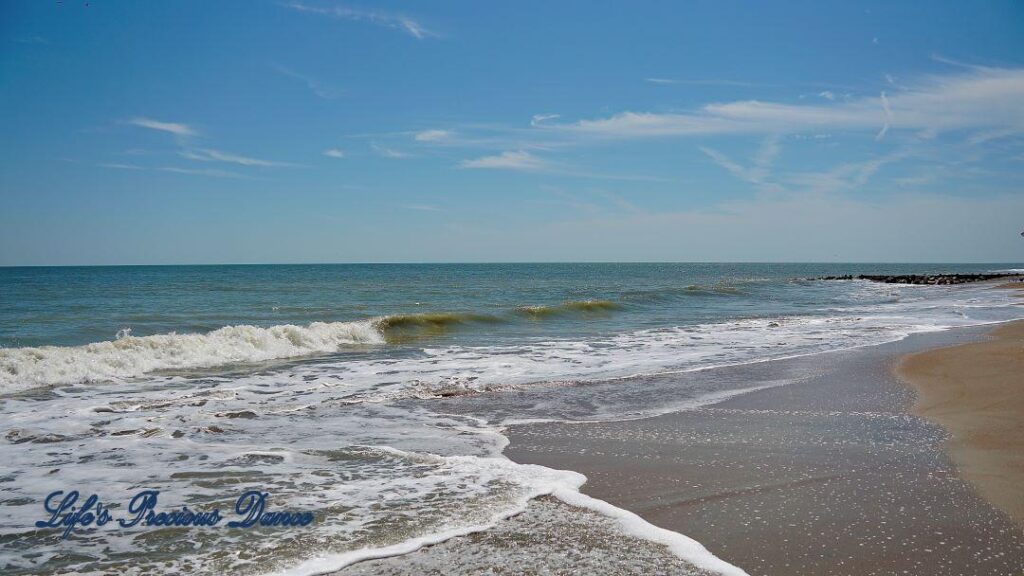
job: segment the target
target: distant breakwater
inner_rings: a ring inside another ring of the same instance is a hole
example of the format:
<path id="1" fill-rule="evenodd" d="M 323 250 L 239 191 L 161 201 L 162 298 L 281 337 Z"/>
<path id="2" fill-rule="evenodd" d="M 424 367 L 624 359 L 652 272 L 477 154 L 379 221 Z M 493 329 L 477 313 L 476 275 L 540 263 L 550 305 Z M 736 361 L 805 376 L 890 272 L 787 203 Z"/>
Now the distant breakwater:
<path id="1" fill-rule="evenodd" d="M 938 285 L 950 285 L 995 280 L 1009 280 L 1024 281 L 1024 276 L 1012 273 L 993 273 L 991 274 L 934 274 L 918 275 L 914 274 L 908 275 L 852 275 L 826 276 L 815 278 L 813 280 L 867 280 L 877 282 L 893 284 Z"/>

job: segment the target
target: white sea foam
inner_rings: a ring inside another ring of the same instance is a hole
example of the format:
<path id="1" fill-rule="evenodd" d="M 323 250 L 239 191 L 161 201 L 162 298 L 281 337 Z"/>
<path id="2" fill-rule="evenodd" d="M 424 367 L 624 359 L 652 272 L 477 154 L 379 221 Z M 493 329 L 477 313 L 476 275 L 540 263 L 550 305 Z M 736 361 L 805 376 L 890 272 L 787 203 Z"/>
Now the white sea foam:
<path id="1" fill-rule="evenodd" d="M 437 461 L 446 461 L 473 470 L 491 470 L 494 477 L 505 477 L 527 488 L 505 507 L 495 511 L 482 523 L 465 523 L 380 547 L 366 547 L 339 553 L 322 555 L 307 559 L 300 563 L 274 573 L 283 576 L 308 576 L 331 573 L 358 562 L 410 553 L 426 546 L 443 542 L 452 538 L 490 529 L 498 522 L 525 511 L 530 500 L 543 495 L 576 493 L 587 478 L 575 472 L 555 470 L 541 466 L 516 464 L 504 457 L 486 458 L 462 457 L 451 457 Z M 407 457 L 415 458 L 420 455 L 406 454 Z"/>
<path id="2" fill-rule="evenodd" d="M 536 497 L 550 494 L 574 506 L 582 506 L 614 519 L 624 533 L 664 545 L 675 555 L 695 565 L 738 576 L 743 573 L 721 561 L 687 537 L 653 527 L 628 512 L 578 494 L 585 478 L 578 473 L 512 462 L 499 453 L 507 441 L 497 428 L 478 418 L 437 414 L 408 405 L 365 404 L 336 409 L 330 401 L 345 391 L 326 387 L 273 391 L 264 388 L 243 377 L 225 386 L 182 393 L 188 382 L 134 387 L 131 402 L 122 401 L 117 387 L 78 387 L 47 401 L 44 410 L 32 398 L 12 398 L 2 407 L 2 421 L 11 426 L 0 445 L 0 457 L 16 472 L 3 486 L 12 493 L 0 525 L 0 535 L 17 540 L 38 513 L 38 502 L 48 493 L 71 485 L 98 492 L 105 502 L 119 501 L 143 487 L 162 490 L 162 507 L 171 508 L 187 502 L 190 507 L 208 508 L 212 503 L 254 488 L 270 492 L 274 509 L 316 510 L 318 515 L 315 531 L 300 532 L 301 547 L 291 544 L 292 533 L 215 532 L 217 543 L 168 561 L 160 538 L 141 541 L 134 530 L 81 530 L 72 538 L 109 551 L 114 558 L 84 559 L 65 567 L 67 572 L 103 574 L 165 572 L 262 574 L 267 571 L 295 575 L 328 573 L 363 560 L 405 553 L 458 536 L 489 529 L 502 520 L 525 510 Z M 46 573 L 47 544 L 33 548 L 34 554 L 17 559 L 17 566 L 31 573 Z M 259 563 L 220 553 L 242 546 L 257 554 Z M 284 411 L 298 400 L 316 406 L 297 419 Z M 252 418 L 230 418 L 244 409 L 254 412 Z M 47 466 L 33 465 L 43 457 Z M 213 424 L 223 429 L 211 434 Z M 179 439 L 171 431 L 185 432 Z"/>
<path id="3" fill-rule="evenodd" d="M 923 287 L 884 288 L 894 292 L 893 302 L 816 311 L 821 315 L 744 319 L 685 326 L 634 331 L 601 338 L 544 340 L 497 346 L 453 346 L 424 348 L 419 355 L 397 358 L 348 359 L 294 367 L 285 372 L 255 375 L 251 379 L 266 386 L 345 386 L 349 391 L 346 402 L 384 402 L 407 398 L 429 398 L 512 390 L 543 386 L 712 368 L 880 344 L 899 340 L 912 334 L 1001 321 L 1024 316 L 1024 311 L 1006 291 L 972 288 L 953 291 Z M 876 290 L 877 284 L 864 289 Z"/>
<path id="4" fill-rule="evenodd" d="M 541 466 L 517 464 L 502 457 L 483 459 L 459 459 L 471 465 L 504 469 L 509 476 L 514 476 L 520 484 L 530 487 L 515 503 L 493 514 L 487 523 L 479 524 L 465 524 L 416 537 L 382 547 L 370 547 L 314 557 L 274 573 L 280 576 L 310 576 L 332 573 L 358 562 L 406 554 L 453 538 L 487 530 L 494 527 L 498 522 L 523 512 L 531 500 L 544 495 L 551 495 L 569 505 L 594 511 L 615 521 L 624 534 L 665 546 L 674 555 L 699 568 L 726 576 L 748 576 L 745 571 L 717 557 L 698 542 L 682 534 L 655 526 L 634 513 L 579 492 L 587 478 L 575 472 L 555 470 Z"/>
<path id="5" fill-rule="evenodd" d="M 182 504 L 205 509 L 251 488 L 272 493 L 274 509 L 315 510 L 320 515 L 315 528 L 299 533 L 213 531 L 205 534 L 209 545 L 182 553 L 169 538 L 138 539 L 139 531 L 99 530 L 74 536 L 111 553 L 101 558 L 74 559 L 63 571 L 114 574 L 144 572 L 313 574 L 364 559 L 408 552 L 426 544 L 483 529 L 525 508 L 530 500 L 546 493 L 613 518 L 625 533 L 661 544 L 693 564 L 728 574 L 742 574 L 687 537 L 653 527 L 632 514 L 578 493 L 582 475 L 512 462 L 499 455 L 506 442 L 500 426 L 511 421 L 633 417 L 705 405 L 751 389 L 751 382 L 691 382 L 699 378 L 664 379 L 665 389 L 649 382 L 613 382 L 585 387 L 542 388 L 554 379 L 584 380 L 748 362 L 891 341 L 911 333 L 1003 320 L 1024 315 L 1007 291 L 969 288 L 881 287 L 864 285 L 863 289 L 892 291 L 892 302 L 813 311 L 813 315 L 731 320 L 697 325 L 494 346 L 444 346 L 325 359 L 250 373 L 170 379 L 144 378 L 125 386 L 74 386 L 48 398 L 10 397 L 0 404 L 0 458 L 12 471 L 0 484 L 9 497 L 0 506 L 0 554 L 10 554 L 14 567 L 35 573 L 54 573 L 47 558 L 63 556 L 59 543 L 26 545 L 33 535 L 24 528 L 39 518 L 39 502 L 51 491 L 74 486 L 118 502 L 142 486 L 164 491 L 167 509 Z M 79 347 L 2 350 L 0 357 L 4 385 L 127 379 L 155 370 L 191 368 L 331 352 L 347 345 L 384 342 L 371 322 L 266 327 L 230 327 L 206 334 L 134 337 Z M 433 413 L 439 403 L 407 399 L 442 394 L 501 390 L 528 386 L 528 392 L 488 397 L 488 409 L 468 416 Z M 243 559 L 223 552 L 244 548 L 253 556 Z"/>
<path id="6" fill-rule="evenodd" d="M 874 300 L 881 289 L 891 296 L 890 302 L 818 309 L 813 315 L 747 319 L 634 331 L 605 337 L 556 339 L 495 346 L 423 347 L 421 354 L 401 358 L 379 357 L 302 365 L 287 373 L 270 373 L 263 377 L 277 385 L 315 381 L 326 386 L 342 383 L 352 389 L 351 401 L 382 401 L 475 393 L 557 381 L 612 378 L 750 362 L 890 342 L 915 333 L 998 321 L 1024 316 L 1011 294 L 984 287 L 897 287 L 864 283 L 859 290 Z M 352 322 L 314 323 L 307 326 L 283 325 L 268 327 L 230 326 L 204 334 L 171 334 L 136 337 L 125 331 L 120 339 L 79 346 L 0 349 L 0 394 L 39 386 L 125 380 L 156 371 L 196 369 L 331 353 L 350 345 L 386 343 L 377 319 Z"/>
<path id="7" fill-rule="evenodd" d="M 634 513 L 582 493 L 577 489 L 570 490 L 561 488 L 555 491 L 553 495 L 568 504 L 591 510 L 615 519 L 626 533 L 647 540 L 666 546 L 673 554 L 701 568 L 727 576 L 748 576 L 745 571 L 716 557 L 698 542 L 682 534 L 653 525 Z"/>
<path id="8" fill-rule="evenodd" d="M 383 337 L 370 321 L 355 322 L 316 322 L 307 326 L 279 325 L 265 328 L 247 325 L 229 326 L 204 334 L 163 334 L 139 337 L 131 336 L 129 329 L 121 329 L 118 339 L 71 347 L 52 346 L 0 349 L 0 393 L 8 393 L 43 385 L 54 385 L 116 380 L 140 376 L 153 371 L 204 368 L 239 363 L 247 363 L 333 352 L 346 345 L 384 343 Z"/>

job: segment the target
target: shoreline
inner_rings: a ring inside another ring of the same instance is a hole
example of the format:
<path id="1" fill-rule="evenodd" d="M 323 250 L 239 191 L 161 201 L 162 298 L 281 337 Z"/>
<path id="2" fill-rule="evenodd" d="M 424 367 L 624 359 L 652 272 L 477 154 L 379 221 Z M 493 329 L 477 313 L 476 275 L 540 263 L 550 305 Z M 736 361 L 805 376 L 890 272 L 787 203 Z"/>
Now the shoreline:
<path id="1" fill-rule="evenodd" d="M 1024 527 L 1024 320 L 1001 325 L 990 332 L 988 340 L 916 353 L 903 358 L 896 369 L 900 377 L 917 390 L 918 397 L 913 407 L 915 413 L 940 425 L 950 433 L 947 450 L 963 478 L 971 483 L 983 497 Z"/>
<path id="2" fill-rule="evenodd" d="M 458 558 L 459 573 L 476 574 L 496 565 L 509 573 L 702 574 L 717 561 L 749 574 L 1020 574 L 1024 544 L 1001 515 L 962 483 L 941 448 L 946 437 L 940 427 L 908 414 L 913 394 L 891 376 L 896 357 L 927 348 L 978 340 L 1002 317 L 1020 314 L 1014 292 L 979 289 L 827 289 L 784 285 L 795 293 L 778 307 L 819 306 L 826 294 L 840 309 L 821 314 L 730 319 L 724 311 L 761 305 L 750 293 L 679 295 L 689 313 L 712 308 L 715 323 L 631 332 L 610 341 L 564 338 L 571 345 L 527 345 L 447 355 L 405 348 L 338 357 L 343 366 L 311 358 L 271 367 L 240 367 L 236 372 L 198 371 L 178 380 L 163 372 L 126 386 L 70 386 L 6 399 L 6 412 L 17 426 L 4 445 L 21 476 L 8 478 L 19 525 L 29 525 L 53 468 L 37 466 L 40 455 L 49 466 L 82 466 L 85 479 L 116 476 L 140 485 L 153 480 L 137 463 L 155 460 L 166 468 L 161 486 L 182 493 L 233 478 L 192 476 L 194 446 L 203 447 L 203 466 L 243 468 L 265 474 L 300 475 L 311 489 L 282 496 L 324 503 L 322 535 L 351 534 L 333 560 L 365 558 L 352 573 L 449 575 L 444 558 Z M 521 367 L 509 355 L 529 360 L 527 374 L 585 374 L 593 369 L 652 367 L 655 371 L 618 378 L 545 381 L 541 386 L 490 386 Z M 310 552 L 267 534 L 251 533 L 245 540 L 283 565 Z M 41 572 L 75 564 L 75 557 L 21 555 Z M 221 562 L 219 535 L 210 547 L 181 557 L 181 562 Z M 110 567 L 147 562 L 153 553 L 96 559 Z M 329 449 L 304 431 L 307 424 L 331 434 L 337 444 Z M 20 553 L 42 542 L 33 534 L 4 545 Z M 476 370 L 482 375 L 479 389 L 452 377 Z M 162 538 L 145 549 L 179 558 Z M 131 534 L 108 533 L 101 542 L 117 545 Z M 694 368 L 658 372 L 660 360 Z M 92 428 L 77 435 L 83 405 Z M 367 389 L 344 387 L 346 370 Z M 535 457 L 542 467 L 516 465 L 501 453 L 521 463 Z M 354 496 L 337 499 L 329 490 L 340 487 Z M 765 283 L 764 296 L 777 294 L 777 285 Z M 941 329 L 962 322 L 975 323 L 961 329 Z M 628 318 L 619 325 L 639 326 L 637 318 Z"/>
<path id="3" fill-rule="evenodd" d="M 509 426 L 505 455 L 514 461 L 576 471 L 588 476 L 581 492 L 635 513 L 654 525 L 693 537 L 716 556 L 752 574 L 979 574 L 1017 574 L 1024 569 L 1024 532 L 961 479 L 944 450 L 945 430 L 909 412 L 914 400 L 913 391 L 895 376 L 894 369 L 904 355 L 981 340 L 992 327 L 986 325 L 911 336 L 898 342 L 840 352 L 716 369 L 720 377 L 740 379 L 751 384 L 802 374 L 802 379 L 788 385 L 755 391 L 711 406 L 635 420 L 568 424 L 540 423 Z"/>

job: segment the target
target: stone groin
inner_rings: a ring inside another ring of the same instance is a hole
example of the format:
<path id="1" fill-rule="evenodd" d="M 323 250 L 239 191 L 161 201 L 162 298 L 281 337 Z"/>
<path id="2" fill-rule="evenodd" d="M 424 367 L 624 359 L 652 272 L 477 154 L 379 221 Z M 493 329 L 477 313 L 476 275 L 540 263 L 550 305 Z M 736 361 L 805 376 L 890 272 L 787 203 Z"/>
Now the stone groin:
<path id="1" fill-rule="evenodd" d="M 1018 274 L 1006 273 L 992 273 L 988 274 L 955 274 L 891 275 L 856 275 L 826 276 L 817 278 L 814 280 L 867 280 L 877 282 L 895 284 L 936 285 L 950 285 L 995 280 L 1013 280 L 1022 281 L 1022 276 Z"/>

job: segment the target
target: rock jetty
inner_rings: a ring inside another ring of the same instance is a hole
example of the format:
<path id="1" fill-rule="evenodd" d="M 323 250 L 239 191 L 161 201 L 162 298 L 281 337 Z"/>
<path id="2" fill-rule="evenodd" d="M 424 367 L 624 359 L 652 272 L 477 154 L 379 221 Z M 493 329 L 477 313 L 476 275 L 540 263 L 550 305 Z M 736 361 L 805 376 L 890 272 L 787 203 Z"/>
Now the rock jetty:
<path id="1" fill-rule="evenodd" d="M 895 284 L 936 285 L 947 285 L 996 280 L 1022 280 L 1022 276 L 1018 274 L 1006 273 L 993 273 L 991 274 L 937 274 L 915 275 L 857 275 L 827 276 L 816 278 L 814 280 L 867 280 L 877 282 Z"/>

